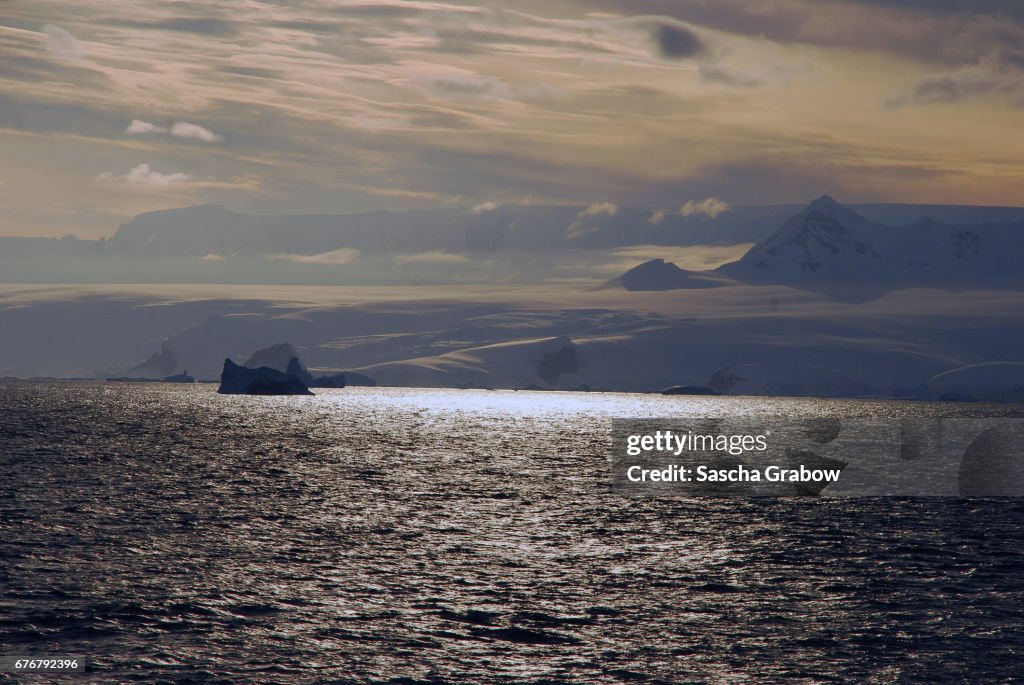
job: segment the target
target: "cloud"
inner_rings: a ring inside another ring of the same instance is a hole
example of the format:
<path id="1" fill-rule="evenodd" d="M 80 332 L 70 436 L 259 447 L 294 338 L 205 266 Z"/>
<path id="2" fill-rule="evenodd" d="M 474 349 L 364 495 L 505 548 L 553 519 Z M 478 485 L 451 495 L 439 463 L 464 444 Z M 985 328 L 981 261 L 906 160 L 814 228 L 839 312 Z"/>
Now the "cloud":
<path id="1" fill-rule="evenodd" d="M 395 258 L 398 263 L 403 264 L 439 264 L 443 265 L 447 264 L 452 265 L 465 263 L 469 261 L 468 257 L 462 255 L 439 250 L 434 250 L 421 253 L 399 255 Z"/>
<path id="2" fill-rule="evenodd" d="M 226 260 L 226 256 L 214 253 L 209 253 L 199 258 L 203 261 L 210 262 L 220 262 Z"/>
<path id="3" fill-rule="evenodd" d="M 704 64 L 699 67 L 698 72 L 702 81 L 710 83 L 714 83 L 737 87 L 754 87 L 761 84 L 761 80 L 739 73 L 727 70 L 717 65 L 711 64 Z"/>
<path id="4" fill-rule="evenodd" d="M 127 174 L 116 176 L 108 171 L 98 175 L 96 180 L 103 183 L 120 182 L 126 183 L 131 185 L 164 187 L 189 182 L 194 178 L 186 173 L 177 173 L 165 174 L 152 170 L 149 164 L 141 163 L 132 168 Z"/>
<path id="5" fill-rule="evenodd" d="M 255 78 L 274 79 L 281 78 L 282 72 L 278 70 L 257 67 L 233 65 L 226 65 L 217 68 L 220 72 L 237 76 L 245 76 Z"/>
<path id="6" fill-rule="evenodd" d="M 491 212 L 497 209 L 498 205 L 493 202 L 485 202 L 472 207 L 469 211 L 470 214 L 476 215 L 480 215 Z"/>
<path id="7" fill-rule="evenodd" d="M 140 120 L 134 119 L 125 130 L 125 133 L 131 135 L 141 135 L 151 133 L 166 133 L 167 129 L 159 127 L 154 124 Z"/>
<path id="8" fill-rule="evenodd" d="M 1017 106 L 1024 106 L 1024 52 L 1008 50 L 994 50 L 976 62 L 951 71 L 926 75 L 916 82 L 909 91 L 886 100 L 886 105 L 891 108 L 898 108 L 910 104 L 925 104 L 948 103 L 983 97 L 1002 97 Z"/>
<path id="9" fill-rule="evenodd" d="M 84 59 L 85 53 L 82 44 L 68 31 L 54 24 L 46 24 L 42 28 L 45 38 L 46 49 L 57 58 L 70 61 L 79 61 Z"/>
<path id="10" fill-rule="evenodd" d="M 311 255 L 289 254 L 282 254 L 272 255 L 273 259 L 282 260 L 300 264 L 327 265 L 342 265 L 351 263 L 357 259 L 360 255 L 360 250 L 353 248 L 341 248 L 332 251 Z"/>
<path id="11" fill-rule="evenodd" d="M 536 101 L 562 98 L 566 96 L 566 91 L 558 86 L 543 82 L 533 82 L 514 87 L 500 78 L 481 74 L 471 70 L 453 66 L 410 64 L 405 67 L 412 73 L 409 77 L 397 80 L 396 83 L 406 84 L 435 97 L 450 100 L 500 100 Z"/>
<path id="12" fill-rule="evenodd" d="M 698 56 L 705 51 L 705 45 L 698 35 L 688 27 L 680 23 L 666 21 L 653 24 L 650 30 L 658 53 L 664 58 L 676 60 Z"/>
<path id="13" fill-rule="evenodd" d="M 125 130 L 125 134 L 132 135 L 161 134 L 168 134 L 175 137 L 187 139 L 192 139 L 210 143 L 221 141 L 223 137 L 199 125 L 187 122 L 177 122 L 169 129 L 142 120 L 134 119 Z"/>
<path id="14" fill-rule="evenodd" d="M 610 202 L 599 202 L 591 205 L 577 214 L 577 216 L 567 230 L 566 237 L 571 239 L 581 237 L 599 229 L 599 223 L 597 220 L 603 217 L 613 217 L 617 215 L 619 211 L 619 207 L 615 204 Z"/>
<path id="15" fill-rule="evenodd" d="M 678 211 L 670 212 L 663 210 L 653 211 L 647 221 L 652 225 L 659 225 L 670 216 L 675 216 L 686 218 L 697 215 L 702 215 L 714 218 L 731 208 L 728 204 L 715 197 L 709 197 L 701 201 L 688 200 Z"/>
<path id="16" fill-rule="evenodd" d="M 171 135 L 179 138 L 194 139 L 209 143 L 216 142 L 222 140 L 222 136 L 216 134 L 201 126 L 186 122 L 177 122 L 172 127 L 170 131 Z"/>
<path id="17" fill-rule="evenodd" d="M 594 203 L 578 214 L 578 218 L 590 217 L 603 215 L 614 216 L 618 214 L 619 208 L 616 204 L 609 202 L 601 202 L 599 203 Z"/>
<path id="18" fill-rule="evenodd" d="M 703 215 L 714 218 L 730 209 L 728 204 L 715 197 L 709 197 L 702 201 L 698 202 L 690 200 L 680 208 L 679 215 L 687 218 L 696 215 Z"/>
<path id="19" fill-rule="evenodd" d="M 420 75 L 410 79 L 410 83 L 420 89 L 438 97 L 449 98 L 482 98 L 511 99 L 513 95 L 512 89 L 503 81 L 499 79 L 485 76 L 466 70 L 460 70 L 451 69 L 440 73 Z"/>

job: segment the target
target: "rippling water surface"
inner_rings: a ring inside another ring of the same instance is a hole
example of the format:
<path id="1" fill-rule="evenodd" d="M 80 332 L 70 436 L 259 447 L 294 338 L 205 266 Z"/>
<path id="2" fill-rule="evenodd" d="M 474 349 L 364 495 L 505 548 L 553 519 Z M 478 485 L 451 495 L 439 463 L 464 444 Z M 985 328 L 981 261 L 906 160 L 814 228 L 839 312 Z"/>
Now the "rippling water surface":
<path id="1" fill-rule="evenodd" d="M 423 682 L 711 682 L 1011 682 L 1024 675 L 1024 504 L 1020 500 L 896 499 L 811 500 L 639 499 L 610 494 L 607 456 L 611 418 L 732 415 L 956 415 L 957 407 L 878 402 L 354 388 L 300 398 L 221 397 L 209 386 L 6 382 L 0 393 L 0 654 L 90 654 L 95 668 L 72 681 L 204 683 Z"/>

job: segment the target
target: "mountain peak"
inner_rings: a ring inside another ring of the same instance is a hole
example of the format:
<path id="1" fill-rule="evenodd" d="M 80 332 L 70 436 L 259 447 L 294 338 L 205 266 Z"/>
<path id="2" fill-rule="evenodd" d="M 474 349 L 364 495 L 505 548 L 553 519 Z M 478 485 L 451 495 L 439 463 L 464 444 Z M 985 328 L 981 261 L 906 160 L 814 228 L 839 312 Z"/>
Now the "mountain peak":
<path id="1" fill-rule="evenodd" d="M 824 194 L 809 204 L 807 209 L 831 210 L 841 206 L 834 198 L 827 194 Z"/>
<path id="2" fill-rule="evenodd" d="M 880 226 L 872 223 L 854 211 L 841 205 L 828 195 L 823 195 L 798 214 L 785 221 L 776 232 L 756 245 L 736 263 L 738 267 L 725 268 L 726 274 L 753 266 L 753 273 L 780 270 L 790 275 L 799 274 L 820 276 L 827 273 L 830 278 L 861 278 L 873 268 L 881 255 L 875 244 L 883 240 L 884 234 Z"/>
<path id="3" fill-rule="evenodd" d="M 621 276 L 605 284 L 603 288 L 620 287 L 628 291 L 660 291 L 687 288 L 704 288 L 717 287 L 727 284 L 719 277 L 713 276 L 706 272 L 695 272 L 680 268 L 675 263 L 659 258 L 654 258 L 630 269 Z"/>

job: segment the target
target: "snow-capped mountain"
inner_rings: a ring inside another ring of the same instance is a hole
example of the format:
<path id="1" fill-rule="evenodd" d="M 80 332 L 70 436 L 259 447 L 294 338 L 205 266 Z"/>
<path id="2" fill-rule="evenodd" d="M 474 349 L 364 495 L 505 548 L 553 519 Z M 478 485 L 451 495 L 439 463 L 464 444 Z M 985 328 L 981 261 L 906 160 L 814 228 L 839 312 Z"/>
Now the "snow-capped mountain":
<path id="1" fill-rule="evenodd" d="M 880 263 L 884 227 L 871 223 L 855 212 L 842 206 L 826 194 L 813 202 L 797 215 L 785 221 L 779 229 L 765 240 L 757 244 L 732 268 L 722 270 L 740 272 L 749 269 L 782 275 L 827 273 L 829 277 L 848 277 L 876 271 Z"/>
<path id="2" fill-rule="evenodd" d="M 908 226 L 892 227 L 872 222 L 826 195 L 813 202 L 798 214 L 788 219 L 770 236 L 753 247 L 739 260 L 719 267 L 719 272 L 743 282 L 789 284 L 812 283 L 867 283 L 897 286 L 934 285 L 945 287 L 1018 287 L 1024 284 L 1024 271 L 1019 267 L 1024 254 L 1024 223 L 965 225 L 948 225 L 929 219 L 922 219 Z"/>

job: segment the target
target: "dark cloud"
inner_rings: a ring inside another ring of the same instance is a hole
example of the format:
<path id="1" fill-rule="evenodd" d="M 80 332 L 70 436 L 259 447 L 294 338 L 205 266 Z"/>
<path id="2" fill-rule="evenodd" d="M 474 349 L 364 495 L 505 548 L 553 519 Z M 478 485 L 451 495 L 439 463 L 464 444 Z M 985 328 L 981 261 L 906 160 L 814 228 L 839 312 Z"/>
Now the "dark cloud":
<path id="1" fill-rule="evenodd" d="M 734 72 L 729 71 L 719 66 L 711 64 L 706 64 L 699 67 L 699 73 L 701 80 L 712 83 L 716 83 L 736 87 L 753 87 L 761 84 L 761 80 Z"/>
<path id="2" fill-rule="evenodd" d="M 887 53 L 940 63 L 952 67 L 975 59 L 998 44 L 1011 48 L 1024 44 L 1024 3 L 1017 0 L 985 0 L 969 3 L 952 0 L 780 0 L 756 3 L 744 0 L 593 0 L 593 6 L 622 14 L 663 16 L 696 26 L 771 40 L 780 43 L 797 43 Z"/>
<path id="3" fill-rule="evenodd" d="M 925 78 L 914 86 L 912 98 L 919 102 L 949 102 L 959 100 L 967 96 L 986 93 L 991 91 L 996 85 L 990 80 L 981 81 L 974 79 L 957 79 L 947 75 Z"/>
<path id="4" fill-rule="evenodd" d="M 691 30 L 678 24 L 662 23 L 656 23 L 651 28 L 651 33 L 660 56 L 670 59 L 681 59 L 695 57 L 704 52 L 705 47 L 699 36 Z"/>
<path id="5" fill-rule="evenodd" d="M 435 28 L 435 34 L 441 43 L 432 50 L 454 54 L 469 54 L 506 49 L 513 51 L 520 50 L 523 46 L 573 50 L 598 54 L 612 54 L 614 50 L 595 41 L 590 42 L 570 39 L 544 38 L 494 30 L 480 30 L 469 28 L 456 30 Z"/>
<path id="6" fill-rule="evenodd" d="M 282 72 L 274 70 L 256 67 L 236 66 L 222 66 L 217 68 L 217 71 L 227 74 L 257 78 L 276 79 L 282 77 Z"/>
<path id="7" fill-rule="evenodd" d="M 803 0 L 777 2 L 770 5 L 759 3 L 755 4 L 745 0 L 720 0 L 710 3 L 705 0 L 592 0 L 595 7 L 626 15 L 649 15 L 667 17 L 694 25 L 741 34 L 762 36 L 779 41 L 795 40 L 808 16 L 807 8 Z"/>
<path id="8" fill-rule="evenodd" d="M 468 74 L 454 74 L 450 76 L 432 76 L 415 80 L 416 84 L 439 96 L 458 97 L 512 97 L 512 92 L 506 84 L 498 79 Z"/>
<path id="9" fill-rule="evenodd" d="M 1024 75 L 1005 77 L 993 76 L 985 72 L 965 70 L 966 71 L 932 75 L 919 80 L 907 94 L 891 99 L 887 104 L 891 107 L 898 107 L 908 104 L 930 104 L 955 102 L 980 97 L 1000 97 L 1009 99 L 1011 103 L 1019 107 L 1024 107 Z"/>
<path id="10" fill-rule="evenodd" d="M 1024 71 L 1024 52 L 1010 52 L 1008 51 L 1000 53 L 999 60 L 1004 68 L 1019 69 Z"/>
<path id="11" fill-rule="evenodd" d="M 306 31 L 312 33 L 336 33 L 344 30 L 351 25 L 345 22 L 332 22 L 309 20 L 280 20 L 268 22 L 266 25 L 273 28 L 280 28 L 301 31 Z"/>
<path id="12" fill-rule="evenodd" d="M 106 22 L 113 25 L 131 28 L 180 32 L 221 37 L 231 37 L 239 34 L 239 25 L 234 22 L 214 17 L 177 17 L 153 22 L 116 19 L 110 19 Z"/>
<path id="13" fill-rule="evenodd" d="M 924 104 L 956 102 L 979 97 L 1000 97 L 1017 106 L 1024 106 L 1024 52 L 997 48 L 974 63 L 948 72 L 927 75 L 916 82 L 908 92 L 890 99 L 886 104 L 891 108 L 896 108 L 909 104 Z"/>

